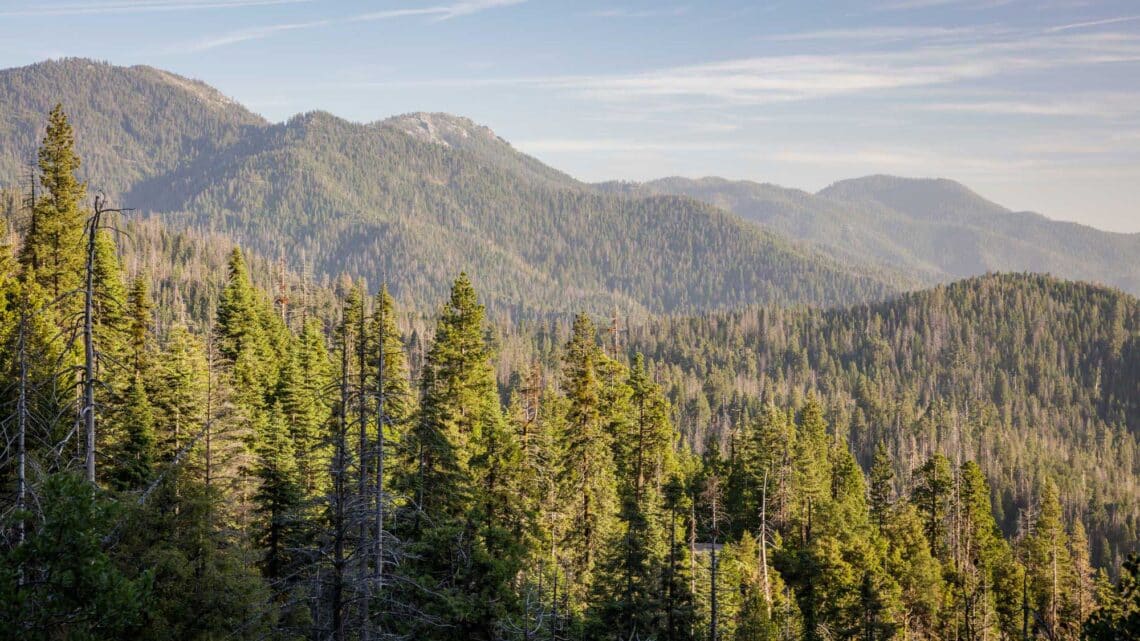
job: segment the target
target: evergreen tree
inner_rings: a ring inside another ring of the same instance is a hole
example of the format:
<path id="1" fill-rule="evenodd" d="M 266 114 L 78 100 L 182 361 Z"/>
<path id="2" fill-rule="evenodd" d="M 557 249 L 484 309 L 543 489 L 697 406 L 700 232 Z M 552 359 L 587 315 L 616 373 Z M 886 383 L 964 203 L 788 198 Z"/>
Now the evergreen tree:
<path id="1" fill-rule="evenodd" d="M 74 150 L 75 134 L 60 103 L 51 110 L 45 136 L 38 154 L 39 178 L 46 192 L 36 199 L 20 255 L 21 264 L 31 269 L 24 270 L 25 277 L 33 277 L 52 300 L 80 287 L 84 259 L 83 242 L 86 214 L 83 201 L 86 197 L 86 184 L 75 177 L 81 162 Z M 78 299 L 66 308 L 61 317 L 66 318 L 77 309 Z"/>
<path id="2" fill-rule="evenodd" d="M 265 552 L 262 568 L 266 578 L 276 581 L 289 575 L 295 562 L 293 556 L 300 546 L 303 528 L 301 508 L 303 493 L 296 463 L 293 441 L 279 406 L 275 405 L 261 424 L 258 433 L 254 475 L 261 481 L 254 497 L 255 511 L 258 515 L 258 539 Z"/>
<path id="3" fill-rule="evenodd" d="M 103 540 L 111 531 L 113 505 L 93 486 L 69 472 L 48 476 L 41 488 L 42 520 L 30 531 L 24 541 L 0 552 L 0 627 L 15 638 L 33 641 L 66 638 L 110 640 L 134 636 L 141 628 L 147 597 L 148 576 L 131 577 L 124 574 L 104 549 Z"/>
<path id="4" fill-rule="evenodd" d="M 893 500 L 893 489 L 894 469 L 883 444 L 879 443 L 876 447 L 870 474 L 870 506 L 872 519 L 881 529 L 889 515 Z"/>
<path id="5" fill-rule="evenodd" d="M 949 461 L 941 454 L 936 454 L 931 457 L 914 473 L 915 485 L 911 492 L 911 502 L 919 509 L 924 521 L 924 532 L 935 556 L 941 560 L 947 559 L 949 554 L 946 535 L 946 524 L 953 485 L 953 481 Z"/>
<path id="6" fill-rule="evenodd" d="M 116 408 L 117 423 L 121 431 L 112 450 L 113 454 L 110 474 L 112 486 L 122 490 L 143 490 L 155 475 L 156 453 L 155 417 L 142 374 L 133 374 L 121 407 Z"/>
<path id="7" fill-rule="evenodd" d="M 331 410 L 329 398 L 333 382 L 332 365 L 319 320 L 310 318 L 303 324 L 300 335 L 292 342 L 287 359 L 282 368 L 278 394 L 281 413 L 291 435 L 301 489 L 307 497 L 314 497 L 323 493 L 326 487 L 324 470 L 327 466 L 330 454 L 322 431 L 329 421 Z"/>
<path id="8" fill-rule="evenodd" d="M 411 532 L 417 537 L 409 552 L 414 561 L 405 568 L 428 596 L 421 609 L 427 617 L 441 617 L 456 623 L 464 638 L 491 639 L 514 608 L 508 587 L 517 575 L 524 550 L 518 547 L 529 524 L 529 516 L 514 509 L 510 502 L 521 490 L 517 483 L 520 451 L 502 416 L 488 347 L 484 338 L 484 312 L 466 275 L 461 274 L 453 286 L 451 298 L 437 321 L 435 339 L 429 351 L 423 374 L 420 418 L 409 434 L 410 450 L 419 458 L 408 471 L 415 476 L 410 484 L 415 492 Z M 432 626 L 414 628 L 419 638 L 435 638 Z"/>
<path id="9" fill-rule="evenodd" d="M 670 641 L 680 641 L 692 638 L 695 623 L 694 596 L 691 584 L 689 550 L 684 537 L 685 514 L 689 498 L 687 490 L 680 476 L 673 475 L 663 489 L 664 506 L 668 514 L 668 546 L 663 573 L 661 638 Z"/>
<path id="10" fill-rule="evenodd" d="M 1140 556 L 1133 554 L 1124 563 L 1121 570 L 1120 577 L 1115 585 L 1102 591 L 1100 606 L 1083 625 L 1083 638 L 1089 641 L 1115 641 L 1140 638 Z"/>
<path id="11" fill-rule="evenodd" d="M 1033 617 L 1032 626 L 1035 631 L 1050 638 L 1068 638 L 1073 633 L 1068 628 L 1077 622 L 1065 620 L 1064 613 L 1065 603 L 1071 602 L 1072 570 L 1068 537 L 1064 527 L 1057 488 L 1051 479 L 1046 479 L 1041 486 L 1038 516 L 1031 535 L 1027 540 L 1029 583 Z"/>
<path id="12" fill-rule="evenodd" d="M 595 325 L 586 315 L 579 315 L 574 321 L 571 337 L 564 350 L 562 386 L 568 401 L 568 410 L 560 449 L 563 457 L 560 485 L 564 490 L 563 503 L 568 513 L 567 526 L 561 547 L 570 555 L 569 575 L 574 598 L 584 599 L 584 592 L 593 582 L 596 563 L 600 560 L 602 547 L 612 536 L 617 503 L 616 483 L 610 434 L 605 431 L 603 409 L 600 405 L 601 386 L 596 365 L 603 356 L 597 343 Z"/>
<path id="13" fill-rule="evenodd" d="M 801 543 L 805 546 L 811 541 L 813 522 L 823 502 L 828 496 L 830 473 L 827 427 L 819 401 L 813 397 L 807 403 L 801 412 L 794 447 L 794 481 L 798 502 L 796 520 L 799 527 Z"/>

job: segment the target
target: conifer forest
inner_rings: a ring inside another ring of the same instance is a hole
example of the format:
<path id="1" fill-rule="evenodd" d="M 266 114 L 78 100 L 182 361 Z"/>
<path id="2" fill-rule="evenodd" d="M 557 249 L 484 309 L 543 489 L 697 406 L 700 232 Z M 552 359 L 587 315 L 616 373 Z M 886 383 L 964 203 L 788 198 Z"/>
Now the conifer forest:
<path id="1" fill-rule="evenodd" d="M 590 255 L 551 251 L 550 278 L 508 293 L 530 273 L 494 280 L 519 264 L 504 256 L 449 273 L 439 289 L 432 268 L 365 238 L 344 254 L 297 256 L 271 236 L 275 225 L 319 231 L 320 210 L 282 211 L 280 221 L 243 222 L 226 199 L 246 197 L 218 180 L 207 192 L 227 213 L 214 215 L 208 198 L 176 204 L 202 217 L 181 227 L 145 210 L 147 193 L 181 197 L 178 191 L 96 191 L 77 142 L 87 134 L 58 106 L 36 115 L 40 133 L 34 165 L 18 168 L 0 199 L 0 636 L 12 640 L 615 641 L 1064 641 L 1140 639 L 1140 301 L 1119 289 L 1024 272 L 980 274 L 953 282 L 915 283 L 880 266 L 842 273 L 835 262 L 730 230 L 713 234 L 730 252 L 760 249 L 779 263 L 764 278 L 703 263 L 689 281 L 660 277 L 661 264 L 621 259 L 624 243 L 658 243 L 650 225 L 624 234 L 608 215 L 651 220 L 673 200 L 560 184 L 564 177 L 526 158 L 532 192 L 501 193 L 485 174 L 463 169 L 477 198 L 598 211 Z M 675 201 L 696 211 L 659 238 L 687 238 L 683 225 L 729 225 L 693 201 Z M 571 311 L 554 302 L 575 277 L 584 279 Z M 390 197 L 430 208 L 443 198 L 399 190 Z M 598 276 L 616 264 L 625 279 L 600 289 Z M 502 246 L 528 243 L 522 220 Z"/>

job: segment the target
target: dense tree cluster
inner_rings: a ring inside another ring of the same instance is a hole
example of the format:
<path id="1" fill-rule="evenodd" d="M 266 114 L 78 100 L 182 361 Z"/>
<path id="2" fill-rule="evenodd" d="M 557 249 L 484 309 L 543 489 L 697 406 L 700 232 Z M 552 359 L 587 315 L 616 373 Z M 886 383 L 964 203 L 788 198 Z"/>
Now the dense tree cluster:
<path id="1" fill-rule="evenodd" d="M 1136 481 L 1140 409 L 1140 303 L 1115 290 L 1034 275 L 990 275 L 899 297 L 895 300 L 840 310 L 757 308 L 690 318 L 664 318 L 631 328 L 627 350 L 643 352 L 654 365 L 672 403 L 679 430 L 695 450 L 713 441 L 724 451 L 732 449 L 739 430 L 769 402 L 798 408 L 813 392 L 865 471 L 872 469 L 877 447 L 885 447 L 892 461 L 892 490 L 905 489 L 919 465 L 936 452 L 956 461 L 976 460 L 991 484 L 990 498 L 999 527 L 1009 537 L 1025 527 L 1020 515 L 1033 507 L 1038 488 L 1049 477 L 1058 485 L 1066 518 L 1085 522 L 1095 565 L 1116 568 L 1137 547 L 1140 513 Z"/>
<path id="2" fill-rule="evenodd" d="M 223 286 L 193 298 L 206 315 L 167 308 L 188 277 L 155 278 L 141 270 L 128 280 L 111 233 L 91 223 L 67 119 L 55 109 L 40 152 L 40 186 L 17 234 L 0 234 L 0 402 L 4 441 L 0 464 L 4 503 L 0 552 L 0 628 L 20 639 L 622 639 L 1025 639 L 1111 638 L 1135 626 L 1135 562 L 1116 568 L 1090 557 L 1089 526 L 1099 526 L 1093 515 L 1062 509 L 1075 486 L 1056 469 L 1034 475 L 1014 536 L 1003 536 L 986 449 L 979 458 L 959 432 L 949 459 L 937 438 L 904 450 L 868 404 L 891 393 L 883 376 L 878 398 L 865 391 L 852 411 L 834 401 L 849 372 L 912 369 L 921 399 L 968 379 L 941 380 L 945 369 L 917 370 L 924 356 L 884 349 L 869 363 L 837 364 L 873 357 L 849 338 L 810 387 L 802 377 L 818 346 L 836 338 L 814 311 L 772 316 L 805 331 L 788 335 L 783 358 L 803 360 L 760 387 L 783 391 L 742 400 L 714 394 L 728 365 L 703 328 L 739 329 L 723 317 L 666 321 L 626 339 L 580 314 L 566 330 L 536 331 L 491 322 L 468 276 L 460 274 L 428 329 L 406 321 L 389 292 L 343 278 L 324 299 L 336 303 L 322 314 L 254 281 L 244 252 L 230 250 Z M 1060 306 L 1039 308 L 1008 280 L 998 280 L 1020 307 L 1096 343 L 1106 327 L 1108 342 L 1059 362 L 1096 362 L 1106 375 L 1093 398 L 1054 369 L 992 387 L 1016 426 L 1026 407 L 1041 413 L 1065 400 L 1089 419 L 1134 424 L 1124 362 L 1134 348 L 1135 302 L 1083 289 L 1086 315 L 1096 302 L 1119 306 L 1104 322 L 1067 326 Z M 697 396 L 684 396 L 682 357 L 699 355 L 708 386 Z M 939 332 L 980 332 L 988 326 L 979 318 L 939 316 Z M 842 318 L 873 319 L 904 303 L 829 314 L 841 336 Z M 1041 368 L 1053 351 L 1024 352 L 1025 367 Z M 952 289 L 931 294 L 965 300 L 972 294 Z M 1053 345 L 1041 328 L 1030 345 Z M 913 332 L 901 345 L 926 346 Z M 961 355 L 962 367 L 989 365 Z M 1098 565 L 1120 576 L 1113 586 Z M 961 309 L 985 309 L 986 297 Z"/>
<path id="3" fill-rule="evenodd" d="M 540 164 L 468 121 L 438 114 L 437 127 L 457 126 L 464 133 L 447 142 L 415 135 L 417 121 L 409 117 L 367 124 L 349 122 L 325 113 L 307 113 L 273 125 L 201 83 L 148 67 L 123 68 L 73 58 L 0 72 L 0 95 L 11 96 L 0 105 L 0 130 L 15 132 L 0 139 L 0 183 L 12 186 L 27 183 L 26 161 L 42 131 L 42 114 L 60 99 L 78 119 L 80 149 L 89 162 L 79 176 L 164 222 L 166 228 L 225 235 L 264 256 L 284 259 L 291 269 L 334 278 L 345 272 L 388 284 L 401 307 L 427 313 L 446 293 L 455 274 L 466 269 L 473 276 L 490 311 L 535 317 L 554 311 L 608 313 L 615 305 L 637 315 L 730 307 L 751 302 L 834 304 L 878 299 L 911 282 L 904 276 L 868 272 L 805 250 L 728 213 L 683 196 L 626 197 L 605 193 Z"/>

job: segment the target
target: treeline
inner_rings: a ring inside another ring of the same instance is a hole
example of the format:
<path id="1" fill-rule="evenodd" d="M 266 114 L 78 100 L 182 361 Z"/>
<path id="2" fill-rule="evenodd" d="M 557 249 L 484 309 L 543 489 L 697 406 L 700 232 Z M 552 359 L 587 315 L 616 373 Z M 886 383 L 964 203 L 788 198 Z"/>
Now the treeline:
<path id="1" fill-rule="evenodd" d="M 1115 290 L 1034 275 L 990 275 L 900 297 L 896 300 L 841 310 L 755 308 L 691 318 L 661 318 L 632 328 L 623 351 L 643 351 L 674 405 L 677 424 L 687 442 L 696 449 L 711 441 L 727 453 L 742 426 L 761 412 L 764 402 L 799 408 L 809 394 L 817 395 L 836 431 L 849 442 L 864 471 L 870 469 L 877 446 L 886 446 L 894 463 L 896 491 L 909 484 L 913 470 L 937 451 L 954 460 L 976 459 L 990 482 L 995 517 L 1007 537 L 1019 532 L 1019 516 L 1033 505 L 1040 484 L 1050 478 L 1058 485 L 1067 519 L 1084 521 L 1090 534 L 1094 565 L 1115 568 L 1136 548 L 1139 528 L 1137 432 L 1140 417 L 1140 303 Z"/>
<path id="2" fill-rule="evenodd" d="M 40 152 L 40 185 L 27 226 L 0 250 L 0 356 L 3 415 L 3 546 L 0 552 L 0 628 L 20 639 L 674 639 L 1027 639 L 1119 638 L 1137 610 L 1134 565 L 1123 566 L 1117 589 L 1095 574 L 1082 521 L 1065 517 L 1054 481 L 1042 476 L 1017 537 L 1003 537 L 994 516 L 987 479 L 978 465 L 935 454 L 921 459 L 900 482 L 886 447 L 877 447 L 866 477 L 843 424 L 828 420 L 824 396 L 810 395 L 794 407 L 770 401 L 737 422 L 726 448 L 714 437 L 697 449 L 677 423 L 665 380 L 639 355 L 623 357 L 587 315 L 578 316 L 545 369 L 538 359 L 498 383 L 496 347 L 508 343 L 489 323 L 467 276 L 456 279 L 417 364 L 386 289 L 372 295 L 353 282 L 343 282 L 331 321 L 307 313 L 286 322 L 281 301 L 252 282 L 244 255 L 235 249 L 205 333 L 175 316 L 158 332 L 148 277 L 125 278 L 112 236 L 85 207 L 70 126 L 57 108 Z"/>
<path id="3" fill-rule="evenodd" d="M 92 193 L 104 192 L 175 229 L 225 235 L 272 261 L 282 257 L 294 272 L 311 271 L 317 278 L 353 274 L 374 283 L 387 282 L 394 296 L 419 312 L 432 312 L 430 302 L 444 297 L 456 272 L 471 273 L 491 314 L 533 317 L 584 310 L 608 314 L 615 306 L 632 315 L 732 307 L 751 302 L 837 304 L 878 299 L 912 284 L 906 274 L 869 272 L 806 250 L 723 211 L 682 196 L 623 197 L 602 192 L 542 165 L 471 122 L 438 114 L 428 126 L 414 116 L 365 125 L 317 112 L 272 125 L 202 83 L 149 67 L 119 67 L 76 58 L 0 71 L 0 94 L 11 96 L 0 115 L 8 132 L 0 140 L 0 184 L 27 189 L 27 164 L 42 133 L 43 114 L 61 99 L 74 117 L 85 165 L 77 176 L 91 180 Z M 455 132 L 452 144 L 415 133 L 435 126 Z"/>

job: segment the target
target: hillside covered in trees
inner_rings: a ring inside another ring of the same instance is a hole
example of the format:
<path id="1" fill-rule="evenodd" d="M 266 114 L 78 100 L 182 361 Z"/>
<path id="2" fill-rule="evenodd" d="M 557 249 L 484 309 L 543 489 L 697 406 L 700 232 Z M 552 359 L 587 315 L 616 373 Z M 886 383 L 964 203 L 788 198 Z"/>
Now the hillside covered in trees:
<path id="1" fill-rule="evenodd" d="M 460 273 L 430 316 L 399 308 L 387 289 L 369 290 L 353 279 L 301 283 L 306 296 L 292 304 L 273 263 L 210 237 L 173 234 L 151 222 L 124 237 L 102 198 L 90 210 L 69 120 L 56 108 L 39 150 L 36 198 L 6 205 L 19 227 L 0 233 L 0 482 L 0 628 L 18 639 L 720 639 L 1119 639 L 1135 631 L 1137 565 L 1122 558 L 1136 547 L 1136 440 L 1140 303 L 1121 292 L 1034 276 L 989 276 L 874 304 L 831 310 L 776 307 L 605 325 L 588 315 L 540 321 L 489 318 L 470 277 Z"/>
<path id="2" fill-rule="evenodd" d="M 808 244 L 828 254 L 908 272 L 924 283 L 935 284 L 994 271 L 1026 271 L 1046 273 L 1069 279 L 1094 281 L 1140 295 L 1140 264 L 1130 258 L 1140 252 L 1140 234 L 1113 233 L 1078 224 L 1053 220 L 1032 212 L 1015 212 L 985 199 L 957 182 L 943 179 L 912 179 L 881 175 L 841 181 L 814 194 L 769 184 L 713 178 L 698 179 L 666 178 L 636 186 L 624 185 L 623 190 L 689 196 L 735 213 L 770 230 Z"/>
<path id="3" fill-rule="evenodd" d="M 0 138 L 0 186 L 27 191 L 27 165 L 42 131 L 42 115 L 60 100 L 77 121 L 77 150 L 94 161 L 80 172 L 92 185 L 174 229 L 224 234 L 271 259 L 283 258 L 290 269 L 334 278 L 345 271 L 390 286 L 396 299 L 423 312 L 432 309 L 425 299 L 443 297 L 455 272 L 471 270 L 493 311 L 531 316 L 584 309 L 607 314 L 616 307 L 631 314 L 730 307 L 753 302 L 833 304 L 877 299 L 911 284 L 906 275 L 841 263 L 691 198 L 671 196 L 626 197 L 603 193 L 522 155 L 489 131 L 463 119 L 444 115 L 411 115 L 368 124 L 352 123 L 326 113 L 307 113 L 280 124 L 266 123 L 203 84 L 147 67 L 120 68 L 84 60 L 65 60 L 0 71 L 0 132 L 13 132 Z"/>

